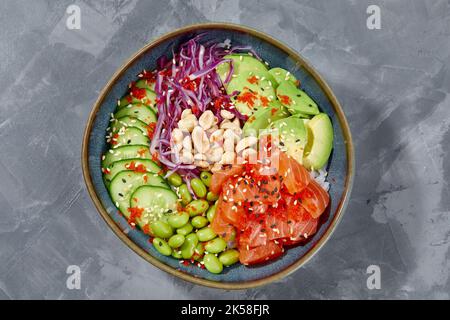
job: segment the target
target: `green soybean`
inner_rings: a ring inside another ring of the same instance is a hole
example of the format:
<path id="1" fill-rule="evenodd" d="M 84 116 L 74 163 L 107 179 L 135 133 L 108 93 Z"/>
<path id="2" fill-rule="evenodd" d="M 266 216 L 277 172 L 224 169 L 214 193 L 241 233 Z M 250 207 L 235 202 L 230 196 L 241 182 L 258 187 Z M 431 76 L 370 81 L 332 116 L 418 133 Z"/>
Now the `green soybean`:
<path id="1" fill-rule="evenodd" d="M 195 252 L 195 249 L 198 243 L 198 239 L 196 235 L 194 234 L 189 234 L 186 238 L 184 243 L 183 244 L 180 249 L 182 258 L 185 259 L 191 259 Z"/>
<path id="2" fill-rule="evenodd" d="M 192 197 L 186 184 L 182 184 L 178 189 L 178 193 L 181 198 L 183 206 L 188 204 L 192 201 Z"/>
<path id="3" fill-rule="evenodd" d="M 153 240 L 153 244 L 157 251 L 163 255 L 167 256 L 171 255 L 172 251 L 172 250 L 168 244 L 167 243 L 167 242 L 162 239 L 158 238 L 154 238 Z"/>
<path id="4" fill-rule="evenodd" d="M 199 240 L 203 242 L 208 241 L 213 239 L 217 236 L 214 232 L 210 227 L 205 227 L 197 231 L 197 235 Z"/>
<path id="5" fill-rule="evenodd" d="M 225 266 L 229 266 L 234 264 L 239 261 L 239 253 L 237 250 L 233 249 L 230 249 L 223 252 L 219 255 L 219 259 L 221 263 Z"/>
<path id="6" fill-rule="evenodd" d="M 210 253 L 219 253 L 226 249 L 227 244 L 225 240 L 221 238 L 217 237 L 217 238 L 207 242 L 204 249 Z"/>
<path id="7" fill-rule="evenodd" d="M 206 199 L 211 202 L 218 200 L 218 195 L 210 191 L 209 191 L 206 196 Z"/>
<path id="8" fill-rule="evenodd" d="M 207 193 L 207 189 L 205 185 L 202 181 L 201 179 L 195 178 L 190 181 L 191 187 L 195 195 L 200 198 L 204 198 L 205 197 Z"/>
<path id="9" fill-rule="evenodd" d="M 173 248 L 177 248 L 181 247 L 184 242 L 185 242 L 185 238 L 184 236 L 180 234 L 176 234 L 171 237 L 170 238 L 168 242 L 169 246 Z"/>
<path id="10" fill-rule="evenodd" d="M 160 220 L 157 221 L 152 223 L 150 227 L 151 227 L 151 231 L 154 232 L 152 233 L 158 237 L 166 239 L 167 238 L 171 237 L 173 233 L 173 229 L 172 228 L 167 222 Z"/>
<path id="11" fill-rule="evenodd" d="M 212 174 L 209 172 L 205 171 L 201 173 L 200 176 L 201 181 L 203 182 L 205 186 L 210 187 L 211 183 Z"/>
<path id="12" fill-rule="evenodd" d="M 172 257 L 173 257 L 177 259 L 182 259 L 181 251 L 177 250 L 173 250 L 172 255 L 171 253 Z"/>
<path id="13" fill-rule="evenodd" d="M 205 227 L 208 223 L 208 219 L 202 216 L 197 216 L 193 218 L 192 217 L 191 223 L 194 228 L 199 229 Z"/>
<path id="14" fill-rule="evenodd" d="M 203 243 L 198 243 L 194 251 L 194 259 L 197 261 L 201 260 L 203 257 L 205 250 Z"/>
<path id="15" fill-rule="evenodd" d="M 185 210 L 191 217 L 203 214 L 204 213 L 208 210 L 209 206 L 208 202 L 205 200 L 200 199 L 190 202 L 185 208 Z"/>
<path id="16" fill-rule="evenodd" d="M 209 209 L 208 209 L 206 214 L 207 218 L 210 221 L 208 222 L 212 222 L 213 219 L 216 211 L 216 205 L 211 206 Z"/>
<path id="17" fill-rule="evenodd" d="M 168 182 L 173 186 L 177 187 L 181 186 L 183 182 L 182 178 L 178 173 L 174 172 L 167 178 Z"/>
<path id="18" fill-rule="evenodd" d="M 181 235 L 185 236 L 189 234 L 193 231 L 193 227 L 191 223 L 189 222 L 183 226 L 179 228 L 176 230 L 177 234 L 181 234 Z"/>
<path id="19" fill-rule="evenodd" d="M 223 265 L 221 261 L 213 254 L 208 254 L 210 253 L 204 255 L 203 261 L 206 268 L 209 272 L 217 274 L 222 272 L 223 268 Z"/>
<path id="20" fill-rule="evenodd" d="M 167 220 L 167 221 L 171 227 L 175 228 L 179 228 L 186 224 L 189 220 L 189 214 L 185 212 L 180 212 L 169 216 Z"/>

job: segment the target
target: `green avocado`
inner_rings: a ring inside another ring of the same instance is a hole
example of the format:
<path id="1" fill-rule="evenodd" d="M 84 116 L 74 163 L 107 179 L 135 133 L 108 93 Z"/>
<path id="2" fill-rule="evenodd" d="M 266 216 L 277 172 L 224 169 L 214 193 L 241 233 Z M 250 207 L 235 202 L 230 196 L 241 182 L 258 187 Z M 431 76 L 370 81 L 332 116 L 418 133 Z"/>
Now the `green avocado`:
<path id="1" fill-rule="evenodd" d="M 272 123 L 276 121 L 290 116 L 288 111 L 278 100 L 274 100 L 269 103 L 268 107 L 261 107 L 254 111 L 253 115 L 246 121 L 244 125 L 243 130 L 245 136 L 250 135 L 254 135 L 258 136 L 259 131 L 262 129 L 266 129 Z"/>
<path id="2" fill-rule="evenodd" d="M 255 108 L 258 109 L 265 106 L 267 107 L 270 101 L 276 100 L 275 90 L 268 79 L 264 77 L 264 73 L 256 73 L 252 71 L 247 71 L 240 73 L 229 82 L 226 89 L 227 93 L 231 94 L 237 90 L 238 94 L 232 98 L 233 103 L 239 112 L 246 115 L 251 116 Z"/>
<path id="3" fill-rule="evenodd" d="M 304 150 L 307 143 L 307 132 L 304 123 L 303 119 L 296 117 L 292 116 L 287 118 L 278 120 L 272 123 L 270 127 L 278 130 L 280 139 L 280 149 L 286 152 L 290 156 L 294 158 L 295 160 L 301 164 L 303 163 Z"/>
<path id="4" fill-rule="evenodd" d="M 304 166 L 308 169 L 313 170 L 319 169 L 326 165 L 331 153 L 333 145 L 333 129 L 331 121 L 327 114 L 321 113 L 306 122 L 305 126 L 307 129 L 308 141 L 305 149 L 303 161 Z"/>
<path id="5" fill-rule="evenodd" d="M 296 77 L 288 71 L 282 68 L 276 67 L 271 69 L 270 68 L 269 72 L 273 77 L 277 83 L 278 84 L 283 81 L 290 81 L 296 85 L 298 85 L 298 81 Z"/>
<path id="6" fill-rule="evenodd" d="M 278 98 L 282 104 L 288 108 L 290 112 L 294 114 L 299 113 L 309 115 L 315 115 L 319 114 L 319 110 L 317 104 L 302 90 L 298 88 L 290 81 L 286 81 L 282 80 L 276 90 Z"/>
<path id="7" fill-rule="evenodd" d="M 277 83 L 273 77 L 268 71 L 267 66 L 262 62 L 252 56 L 248 54 L 231 54 L 224 56 L 224 59 L 231 59 L 233 62 L 233 75 L 239 75 L 245 73 L 252 72 L 256 74 L 259 74 L 267 79 L 271 82 L 272 86 L 276 86 Z M 230 67 L 229 63 L 224 62 L 217 66 L 216 70 L 223 83 L 228 75 Z"/>

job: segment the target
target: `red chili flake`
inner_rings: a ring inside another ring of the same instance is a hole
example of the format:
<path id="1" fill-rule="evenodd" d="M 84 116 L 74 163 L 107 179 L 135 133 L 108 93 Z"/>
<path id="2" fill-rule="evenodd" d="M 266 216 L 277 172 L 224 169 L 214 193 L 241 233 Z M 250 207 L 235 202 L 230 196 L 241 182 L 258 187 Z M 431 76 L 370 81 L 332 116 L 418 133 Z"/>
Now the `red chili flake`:
<path id="1" fill-rule="evenodd" d="M 189 266 L 190 265 L 189 261 L 185 260 L 181 263 L 185 266 Z"/>
<path id="2" fill-rule="evenodd" d="M 135 86 L 135 81 L 131 81 L 133 82 L 129 83 L 128 87 L 129 85 L 129 88 L 131 88 Z"/>
<path id="3" fill-rule="evenodd" d="M 257 96 L 255 93 L 248 91 L 241 94 L 237 97 L 237 101 L 239 102 L 246 103 L 248 106 L 253 107 L 257 98 Z"/>
<path id="4" fill-rule="evenodd" d="M 195 104 L 191 109 L 194 114 L 198 114 L 199 110 L 199 109 Z"/>
<path id="5" fill-rule="evenodd" d="M 141 100 L 142 99 L 146 98 L 146 90 L 143 88 L 132 87 L 130 91 L 130 94 L 137 99 Z"/>
<path id="6" fill-rule="evenodd" d="M 132 103 L 133 100 L 131 96 L 129 94 L 128 96 L 127 94 L 126 99 L 128 103 Z"/>
<path id="7" fill-rule="evenodd" d="M 149 224 L 147 224 L 143 226 L 142 230 L 145 234 L 149 234 L 150 233 L 150 229 Z"/>
<path id="8" fill-rule="evenodd" d="M 119 137 L 118 133 L 117 133 L 112 136 L 111 143 L 112 145 L 116 145 L 118 142 L 117 140 Z"/>
<path id="9" fill-rule="evenodd" d="M 128 166 L 129 171 L 130 170 L 133 170 L 135 172 L 142 173 L 146 173 L 147 171 L 147 169 L 145 165 L 141 164 L 135 165 L 137 164 L 133 161 L 132 160 Z"/>
<path id="10" fill-rule="evenodd" d="M 261 104 L 263 107 L 267 107 L 269 103 L 269 99 L 267 97 L 263 96 L 260 97 Z"/>
<path id="11" fill-rule="evenodd" d="M 189 77 L 185 77 L 182 81 L 182 87 L 188 90 L 193 91 L 195 92 L 197 89 L 199 83 L 197 79 L 193 80 L 190 80 Z"/>
<path id="12" fill-rule="evenodd" d="M 149 84 L 149 85 L 156 82 L 156 74 L 153 72 L 148 72 L 145 70 L 140 74 L 140 78 L 145 79 L 146 79 L 147 84 Z"/>
<path id="13" fill-rule="evenodd" d="M 216 98 L 213 103 L 214 104 L 214 108 L 219 110 L 220 109 L 225 108 L 229 106 L 229 101 L 226 97 L 222 96 L 220 96 Z"/>
<path id="14" fill-rule="evenodd" d="M 247 81 L 252 84 L 257 84 L 259 80 L 258 79 L 254 74 L 252 77 L 247 78 Z"/>
<path id="15" fill-rule="evenodd" d="M 278 95 L 278 96 L 280 99 L 281 103 L 285 105 L 289 105 L 291 104 L 291 100 L 289 96 L 285 95 Z"/>
<path id="16" fill-rule="evenodd" d="M 159 165 L 160 165 L 159 157 L 158 152 L 157 154 L 156 152 L 152 154 L 152 160 Z"/>
<path id="17" fill-rule="evenodd" d="M 146 184 L 148 181 L 148 176 L 144 175 L 146 176 L 143 176 L 143 179 Z"/>
<path id="18" fill-rule="evenodd" d="M 138 150 L 138 152 L 137 152 L 139 156 L 143 157 L 145 154 L 147 150 L 145 149 L 140 149 L 142 150 Z"/>
<path id="19" fill-rule="evenodd" d="M 153 137 L 156 126 L 156 122 L 151 122 L 153 123 L 149 123 L 146 128 L 147 130 L 147 135 L 149 138 L 150 139 L 154 138 Z"/>
<path id="20" fill-rule="evenodd" d="M 135 207 L 131 207 L 127 209 L 130 214 L 129 218 L 128 219 L 128 223 L 131 225 L 136 224 L 136 219 L 141 217 L 142 214 L 144 210 L 143 208 Z"/>
<path id="21" fill-rule="evenodd" d="M 275 114 L 278 110 L 276 108 L 272 108 L 271 110 L 271 114 L 272 116 L 275 115 Z"/>

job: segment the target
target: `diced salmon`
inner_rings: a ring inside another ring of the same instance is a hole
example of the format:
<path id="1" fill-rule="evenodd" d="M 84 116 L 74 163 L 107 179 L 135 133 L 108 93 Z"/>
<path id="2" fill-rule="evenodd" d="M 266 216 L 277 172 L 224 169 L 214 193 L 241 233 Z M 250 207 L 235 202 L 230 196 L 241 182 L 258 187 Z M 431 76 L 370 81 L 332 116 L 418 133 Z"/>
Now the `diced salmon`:
<path id="1" fill-rule="evenodd" d="M 211 227 L 214 232 L 225 240 L 230 241 L 234 240 L 235 236 L 235 230 L 233 226 L 228 222 L 224 219 L 223 201 L 222 197 L 219 197 L 216 208 L 216 212 L 213 219 L 211 223 Z"/>
<path id="2" fill-rule="evenodd" d="M 240 254 L 239 255 L 239 259 L 242 264 L 247 265 L 255 264 L 267 261 L 275 258 L 279 256 L 283 253 L 283 249 L 281 244 L 277 244 L 272 241 L 268 241 L 265 245 L 247 249 L 246 247 L 240 247 L 239 250 Z"/>
<path id="3" fill-rule="evenodd" d="M 243 171 L 243 167 L 239 165 L 234 165 L 229 168 L 225 169 L 224 169 L 214 173 L 211 179 L 210 191 L 211 191 L 216 194 L 220 194 L 222 187 L 222 186 L 226 180 L 227 180 L 231 177 L 236 175 L 240 175 Z"/>
<path id="4" fill-rule="evenodd" d="M 283 178 L 283 183 L 287 190 L 292 194 L 300 192 L 308 186 L 312 179 L 308 171 L 299 163 L 294 159 L 290 157 L 283 152 L 280 153 L 279 174 Z"/>
<path id="5" fill-rule="evenodd" d="M 301 192 L 300 192 L 299 196 L 301 200 L 301 204 L 306 211 L 308 211 L 313 218 L 318 218 L 325 210 L 329 203 L 329 196 L 328 192 L 323 189 L 315 180 L 311 180 L 307 187 Z"/>

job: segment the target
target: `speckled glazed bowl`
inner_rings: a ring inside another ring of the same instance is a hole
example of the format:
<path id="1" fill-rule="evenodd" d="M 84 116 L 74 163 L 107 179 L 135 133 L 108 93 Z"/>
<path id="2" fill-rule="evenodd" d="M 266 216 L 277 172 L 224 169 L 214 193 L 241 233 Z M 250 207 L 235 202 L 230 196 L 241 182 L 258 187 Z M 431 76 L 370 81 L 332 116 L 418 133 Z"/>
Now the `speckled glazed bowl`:
<path id="1" fill-rule="evenodd" d="M 339 222 L 349 198 L 353 179 L 354 169 L 353 149 L 349 127 L 340 105 L 329 87 L 314 69 L 301 56 L 285 45 L 267 35 L 240 25 L 217 23 L 208 23 L 188 26 L 164 35 L 147 45 L 125 62 L 112 77 L 102 91 L 90 114 L 85 131 L 82 149 L 82 165 L 84 176 L 89 193 L 100 214 L 109 226 L 123 242 L 143 258 L 155 266 L 178 277 L 198 284 L 225 289 L 239 289 L 260 286 L 284 277 L 303 265 L 324 245 Z M 267 264 L 251 267 L 245 267 L 239 264 L 225 269 L 222 274 L 216 275 L 198 267 L 181 265 L 177 259 L 160 255 L 148 241 L 148 236 L 137 229 L 131 229 L 114 205 L 102 180 L 101 163 L 101 156 L 107 148 L 105 136 L 111 114 L 115 109 L 117 99 L 125 93 L 128 85 L 142 69 L 150 70 L 155 68 L 157 58 L 163 54 L 170 55 L 172 48 L 201 32 L 207 32 L 205 40 L 212 39 L 221 42 L 228 38 L 236 45 L 251 45 L 257 53 L 273 66 L 281 67 L 291 71 L 301 82 L 303 88 L 331 118 L 333 122 L 335 139 L 334 148 L 328 169 L 331 186 L 330 193 L 331 201 L 328 211 L 324 214 L 318 232 L 304 245 L 291 248 L 280 258 Z"/>

